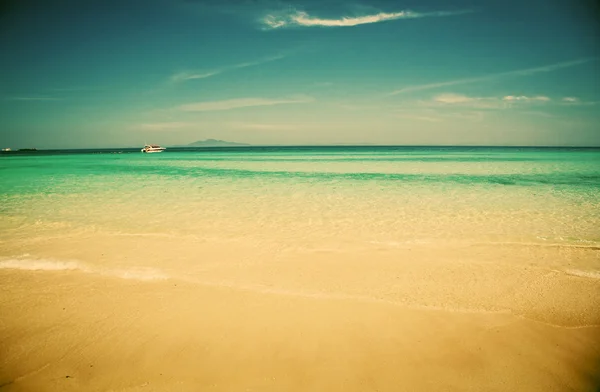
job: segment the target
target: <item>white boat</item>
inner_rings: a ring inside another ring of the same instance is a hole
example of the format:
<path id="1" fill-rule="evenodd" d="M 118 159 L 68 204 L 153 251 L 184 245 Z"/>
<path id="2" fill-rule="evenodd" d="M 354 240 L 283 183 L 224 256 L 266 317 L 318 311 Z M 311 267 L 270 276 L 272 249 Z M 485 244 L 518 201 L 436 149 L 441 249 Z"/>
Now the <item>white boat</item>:
<path id="1" fill-rule="evenodd" d="M 151 145 L 146 144 L 141 150 L 141 152 L 146 153 L 157 153 L 163 151 L 167 149 L 158 145 L 150 144 Z"/>

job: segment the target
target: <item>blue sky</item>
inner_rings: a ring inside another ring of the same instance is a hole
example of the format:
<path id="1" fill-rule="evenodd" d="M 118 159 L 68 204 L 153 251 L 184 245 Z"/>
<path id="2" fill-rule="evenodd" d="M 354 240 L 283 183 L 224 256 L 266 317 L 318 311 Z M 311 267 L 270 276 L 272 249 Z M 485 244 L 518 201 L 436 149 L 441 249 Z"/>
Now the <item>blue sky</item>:
<path id="1" fill-rule="evenodd" d="M 212 0 L 32 1 L 24 0 L 3 9 L 0 19 L 0 147 L 70 148 L 140 146 L 146 141 L 169 146 L 210 138 L 257 144 L 533 145 L 600 145 L 600 66 L 598 9 L 591 2 L 546 0 L 542 1 L 440 1 L 236 0 L 224 2 Z"/>

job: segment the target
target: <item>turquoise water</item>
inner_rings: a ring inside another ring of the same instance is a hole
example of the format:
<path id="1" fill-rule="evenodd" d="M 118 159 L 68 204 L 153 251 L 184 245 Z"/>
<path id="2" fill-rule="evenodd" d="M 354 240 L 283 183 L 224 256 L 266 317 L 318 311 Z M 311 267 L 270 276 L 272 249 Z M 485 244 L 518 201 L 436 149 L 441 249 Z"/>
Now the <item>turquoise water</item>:
<path id="1" fill-rule="evenodd" d="M 203 239 L 224 240 L 232 238 L 283 244 L 296 247 L 345 247 L 399 246 L 403 244 L 472 243 L 523 243 L 600 245 L 600 149 L 507 148 L 345 147 L 257 148 L 171 150 L 158 154 L 142 154 L 137 150 L 58 151 L 0 155 L 0 212 L 4 218 L 0 228 L 4 241 L 62 235 L 72 237 L 94 233 L 106 235 L 142 234 L 188 236 Z"/>

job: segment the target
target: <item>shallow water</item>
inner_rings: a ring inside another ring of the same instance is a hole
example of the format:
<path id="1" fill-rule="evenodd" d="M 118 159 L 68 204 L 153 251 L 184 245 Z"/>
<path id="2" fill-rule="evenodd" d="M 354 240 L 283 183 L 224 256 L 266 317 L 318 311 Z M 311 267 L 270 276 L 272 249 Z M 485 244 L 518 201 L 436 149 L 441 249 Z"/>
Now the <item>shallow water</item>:
<path id="1" fill-rule="evenodd" d="M 256 148 L 175 150 L 149 155 L 134 151 L 63 151 L 0 155 L 0 214 L 0 270 L 39 270 L 149 282 L 169 280 L 277 295 L 290 295 L 309 298 L 350 298 L 371 303 L 385 302 L 409 307 L 480 313 L 506 312 L 559 326 L 588 326 L 600 323 L 597 307 L 600 266 L 600 149 L 336 147 L 274 148 Z"/>
<path id="2" fill-rule="evenodd" d="M 0 212 L 4 218 L 1 227 L 5 241 L 13 236 L 33 238 L 62 231 L 72 233 L 97 231 L 116 234 L 191 235 L 210 238 L 244 237 L 259 241 L 284 242 L 302 246 L 326 246 L 349 242 L 358 247 L 387 244 L 453 242 L 534 243 L 600 246 L 600 149 L 438 148 L 366 147 L 317 147 L 312 148 L 250 148 L 221 150 L 169 151 L 159 154 L 125 153 L 121 154 L 59 152 L 23 155 L 7 154 L 0 157 Z"/>

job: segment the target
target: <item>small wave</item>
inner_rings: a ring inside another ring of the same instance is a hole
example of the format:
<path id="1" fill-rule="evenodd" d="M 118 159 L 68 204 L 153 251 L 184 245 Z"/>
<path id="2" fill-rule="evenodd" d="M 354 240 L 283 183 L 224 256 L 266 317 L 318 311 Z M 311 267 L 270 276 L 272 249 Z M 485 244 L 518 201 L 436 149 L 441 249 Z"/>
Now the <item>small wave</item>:
<path id="1" fill-rule="evenodd" d="M 593 251 L 600 250 L 600 243 L 597 241 L 580 239 L 582 240 L 568 240 L 571 242 L 559 242 L 562 241 L 568 241 L 560 238 L 553 239 L 548 237 L 536 237 L 541 242 L 529 241 L 508 241 L 504 240 L 494 241 L 486 241 L 476 240 L 470 241 L 466 240 L 461 242 L 453 241 L 456 243 L 461 243 L 473 246 L 502 246 L 525 247 L 551 248 L 572 249 L 577 249 Z"/>
<path id="2" fill-rule="evenodd" d="M 8 259 L 10 260 L 0 261 L 0 269 L 13 269 L 35 271 L 50 271 L 73 270 L 82 270 L 81 266 L 77 262 L 69 261 L 63 261 L 47 260 L 43 259 L 39 260 L 27 259 Z"/>
<path id="3" fill-rule="evenodd" d="M 566 274 L 575 276 L 588 278 L 593 279 L 600 279 L 600 271 L 592 271 L 588 270 L 588 271 L 573 269 L 564 270 Z"/>
<path id="4" fill-rule="evenodd" d="M 10 269 L 30 271 L 75 271 L 130 280 L 145 281 L 156 281 L 169 279 L 169 276 L 158 269 L 146 267 L 135 267 L 124 269 L 100 269 L 91 267 L 76 261 L 64 261 L 49 259 L 35 259 L 26 257 L 20 258 L 7 259 L 0 261 L 0 269 Z"/>
<path id="5" fill-rule="evenodd" d="M 149 281 L 164 280 L 169 279 L 169 276 L 163 273 L 159 270 L 151 268 L 133 268 L 131 269 L 126 269 L 107 271 L 101 274 L 104 275 L 111 276 L 120 278 L 125 279 L 129 279 L 143 281 Z"/>

